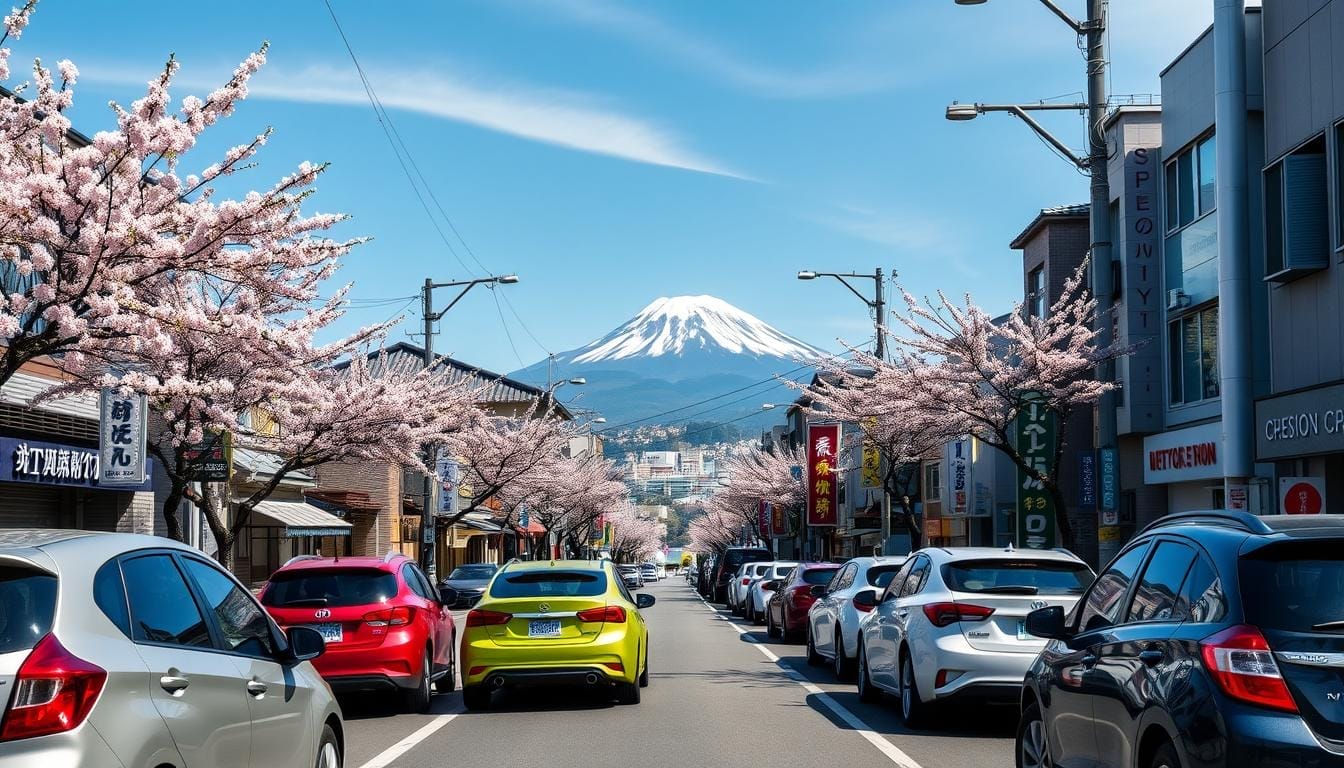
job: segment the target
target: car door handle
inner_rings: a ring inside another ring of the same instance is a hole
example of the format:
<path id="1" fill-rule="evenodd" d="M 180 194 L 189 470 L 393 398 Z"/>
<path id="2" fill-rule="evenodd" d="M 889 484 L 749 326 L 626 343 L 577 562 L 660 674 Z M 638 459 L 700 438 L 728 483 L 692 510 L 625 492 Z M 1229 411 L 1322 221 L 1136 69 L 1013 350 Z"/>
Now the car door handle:
<path id="1" fill-rule="evenodd" d="M 1157 666 L 1164 658 L 1164 653 L 1158 649 L 1147 649 L 1138 654 L 1139 660 L 1149 667 Z"/>
<path id="2" fill-rule="evenodd" d="M 251 680 L 246 685 L 248 693 L 254 696 L 262 696 L 267 692 L 268 688 L 266 684 L 257 680 Z"/>
<path id="3" fill-rule="evenodd" d="M 161 676 L 159 683 L 162 689 L 170 693 L 176 693 L 185 689 L 189 686 L 190 681 L 187 677 L 178 675 L 166 675 Z"/>
<path id="4" fill-rule="evenodd" d="M 900 609 L 895 612 L 898 617 L 903 618 L 907 617 L 909 613 L 908 609 Z"/>
<path id="5" fill-rule="evenodd" d="M 1091 669 L 1099 660 L 1098 656 L 1091 654 L 1087 654 L 1080 659 L 1081 666 Z"/>

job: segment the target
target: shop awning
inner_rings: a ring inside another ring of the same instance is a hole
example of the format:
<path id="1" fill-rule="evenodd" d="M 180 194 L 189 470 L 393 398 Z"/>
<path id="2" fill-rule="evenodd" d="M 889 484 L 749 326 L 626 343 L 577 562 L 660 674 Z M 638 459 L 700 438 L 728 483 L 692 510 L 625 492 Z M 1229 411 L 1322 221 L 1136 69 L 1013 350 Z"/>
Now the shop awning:
<path id="1" fill-rule="evenodd" d="M 476 519 L 469 517 L 458 520 L 457 524 L 467 528 L 488 533 L 498 533 L 502 531 L 502 527 L 490 521 L 482 519 Z"/>
<path id="2" fill-rule="evenodd" d="M 516 530 L 520 533 L 530 536 L 538 536 L 546 533 L 546 529 L 542 525 L 530 519 L 527 526 L 515 526 Z"/>
<path id="3" fill-rule="evenodd" d="M 880 534 L 881 530 L 877 528 L 865 529 L 855 529 L 847 532 L 846 537 L 853 538 L 873 534 Z"/>
<path id="4" fill-rule="evenodd" d="M 352 524 L 305 502 L 290 501 L 266 500 L 259 503 L 253 511 L 253 525 L 280 527 L 284 529 L 284 536 L 288 538 L 311 536 L 351 536 Z"/>

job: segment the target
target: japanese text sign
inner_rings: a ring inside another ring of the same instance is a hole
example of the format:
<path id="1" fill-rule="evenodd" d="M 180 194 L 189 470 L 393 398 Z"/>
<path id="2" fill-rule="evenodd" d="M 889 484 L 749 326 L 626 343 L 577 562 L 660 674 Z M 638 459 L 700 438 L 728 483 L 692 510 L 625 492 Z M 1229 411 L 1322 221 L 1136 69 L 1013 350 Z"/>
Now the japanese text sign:
<path id="1" fill-rule="evenodd" d="M 1017 494 L 1018 498 L 1016 536 L 1016 546 L 1028 549 L 1050 549 L 1057 546 L 1055 506 L 1051 496 L 1040 479 L 1031 476 L 1020 467 L 1017 474 Z M 1056 438 L 1054 414 L 1029 393 L 1017 416 L 1015 427 L 1017 451 L 1024 463 L 1040 474 L 1051 474 Z"/>
<path id="2" fill-rule="evenodd" d="M 146 446 L 147 418 L 146 400 L 143 395 L 121 395 L 116 388 L 104 388 L 100 397 L 99 483 L 105 486 L 137 486 L 146 482 L 147 451 Z"/>
<path id="3" fill-rule="evenodd" d="M 952 505 L 949 516 L 967 516 L 968 510 L 969 473 L 968 462 L 970 451 L 970 441 L 965 439 L 955 441 L 949 445 L 950 461 L 949 465 L 950 473 Z"/>
<path id="4" fill-rule="evenodd" d="M 771 537 L 771 518 L 770 511 L 771 505 L 762 499 L 758 504 L 758 530 L 759 534 L 762 539 L 767 539 Z"/>
<path id="5" fill-rule="evenodd" d="M 881 456 L 878 447 L 870 438 L 865 436 L 862 446 L 862 488 L 878 488 L 882 486 L 881 469 Z M 865 431 L 874 429 L 876 425 L 876 419 L 868 419 L 865 425 Z"/>
<path id="6" fill-rule="evenodd" d="M 808 485 L 807 522 L 809 526 L 837 526 L 838 487 L 840 480 L 838 470 L 840 434 L 840 424 L 810 424 L 807 430 L 807 481 Z"/>
<path id="7" fill-rule="evenodd" d="M 770 515 L 771 536 L 778 538 L 787 537 L 789 534 L 789 527 L 788 510 L 783 507 L 775 505 L 767 505 Z"/>

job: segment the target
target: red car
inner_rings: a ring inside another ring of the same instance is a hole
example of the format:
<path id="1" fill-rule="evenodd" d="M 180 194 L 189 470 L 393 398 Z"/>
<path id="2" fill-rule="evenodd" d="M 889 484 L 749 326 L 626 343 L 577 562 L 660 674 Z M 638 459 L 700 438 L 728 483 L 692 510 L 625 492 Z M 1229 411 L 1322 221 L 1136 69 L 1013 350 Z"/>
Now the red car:
<path id="1" fill-rule="evenodd" d="M 281 627 L 307 626 L 319 631 L 327 642 L 325 653 L 313 662 L 336 694 L 377 691 L 401 693 L 407 711 L 422 712 L 429 710 L 435 682 L 439 693 L 450 691 L 455 687 L 456 636 L 453 617 L 418 566 L 405 555 L 390 553 L 383 558 L 355 557 L 337 559 L 310 557 L 292 559 L 272 575 L 260 594 L 260 601 Z"/>
<path id="2" fill-rule="evenodd" d="M 811 591 L 814 586 L 828 584 L 841 566 L 834 564 L 810 564 L 804 563 L 795 568 L 784 578 L 775 583 L 773 592 L 766 606 L 767 631 L 770 638 L 781 637 L 789 641 L 795 641 L 805 634 L 809 610 L 816 598 Z"/>

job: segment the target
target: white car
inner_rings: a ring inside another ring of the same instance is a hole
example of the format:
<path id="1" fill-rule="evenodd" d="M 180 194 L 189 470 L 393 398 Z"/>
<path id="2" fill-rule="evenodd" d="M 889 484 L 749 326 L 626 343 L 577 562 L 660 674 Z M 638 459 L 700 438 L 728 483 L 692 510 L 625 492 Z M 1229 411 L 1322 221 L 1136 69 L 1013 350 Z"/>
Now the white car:
<path id="1" fill-rule="evenodd" d="M 660 577 L 659 569 L 657 565 L 652 563 L 645 563 L 640 566 L 641 576 L 646 583 L 652 583 L 658 581 Z"/>
<path id="2" fill-rule="evenodd" d="M 758 576 L 749 586 L 747 597 L 744 601 L 744 616 L 751 622 L 755 624 L 764 624 L 766 605 L 774 591 L 765 588 L 768 582 L 782 580 L 800 563 L 788 561 L 774 561 L 760 564 L 768 567 L 763 569 L 762 575 Z"/>
<path id="3" fill-rule="evenodd" d="M 853 676 L 858 649 L 859 621 L 876 606 L 878 599 L 908 558 L 902 555 L 886 557 L 858 557 L 845 562 L 830 583 L 817 591 L 817 598 L 809 611 L 807 635 L 807 659 L 809 664 L 819 666 L 829 660 L 833 663 L 836 677 L 843 681 Z"/>
<path id="4" fill-rule="evenodd" d="M 744 563 L 735 574 L 728 584 L 728 605 L 731 612 L 735 615 L 742 615 L 746 612 L 745 605 L 750 585 L 767 571 L 769 563 L 763 562 Z"/>
<path id="5" fill-rule="evenodd" d="M 1024 619 L 1032 610 L 1055 605 L 1070 611 L 1093 580 L 1093 571 L 1073 554 L 1062 551 L 982 548 L 928 548 L 915 552 L 892 580 L 875 608 L 861 620 L 857 664 L 859 698 L 877 702 L 884 691 L 900 697 L 902 718 L 909 728 L 928 722 L 939 703 L 954 698 L 1018 701 L 1025 673 L 1047 641 L 1027 634 Z"/>

